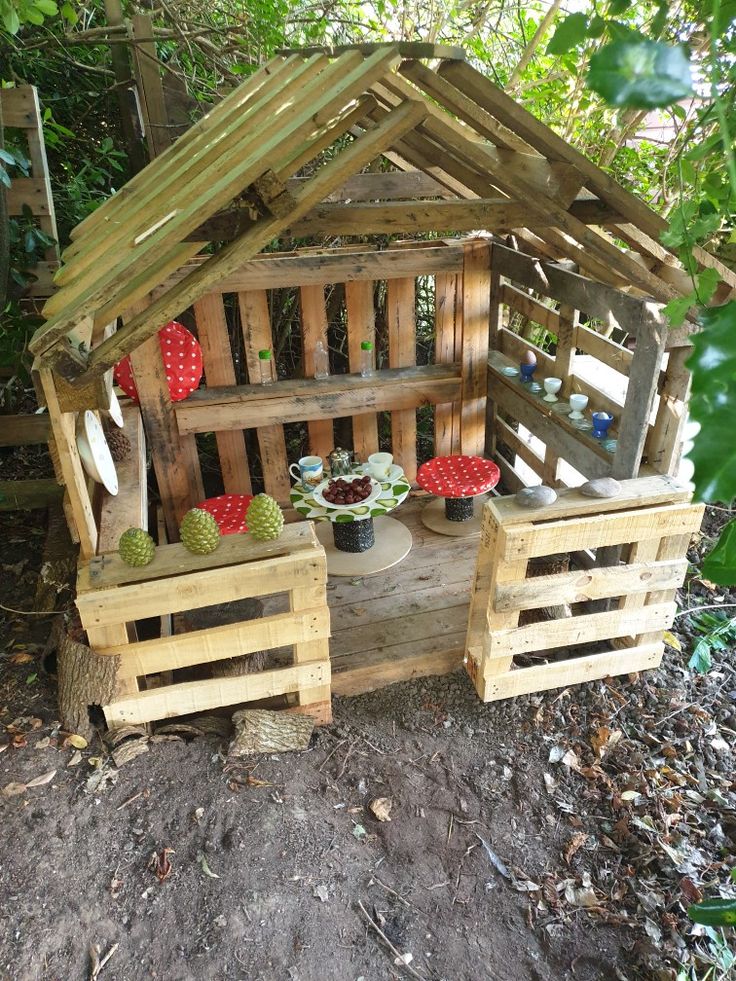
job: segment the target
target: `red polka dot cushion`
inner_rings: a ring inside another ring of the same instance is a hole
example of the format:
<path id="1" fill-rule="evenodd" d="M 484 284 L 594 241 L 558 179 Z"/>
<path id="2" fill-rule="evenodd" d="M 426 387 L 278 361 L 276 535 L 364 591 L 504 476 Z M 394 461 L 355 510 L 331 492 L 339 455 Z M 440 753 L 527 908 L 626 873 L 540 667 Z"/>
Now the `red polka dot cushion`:
<path id="1" fill-rule="evenodd" d="M 234 534 L 247 532 L 246 513 L 253 496 L 237 494 L 226 494 L 207 499 L 195 506 L 207 511 L 213 515 L 218 525 L 222 535 Z"/>
<path id="2" fill-rule="evenodd" d="M 422 465 L 417 474 L 417 481 L 424 490 L 441 497 L 457 498 L 470 497 L 481 494 L 496 486 L 500 478 L 499 468 L 493 462 L 477 456 L 450 455 L 452 456 L 433 458 Z"/>
<path id="3" fill-rule="evenodd" d="M 192 333 L 179 322 L 171 321 L 159 331 L 160 345 L 172 402 L 184 399 L 200 385 L 203 369 L 202 351 L 199 343 Z M 137 403 L 138 398 L 130 360 L 127 356 L 114 368 L 114 380 L 127 395 Z"/>

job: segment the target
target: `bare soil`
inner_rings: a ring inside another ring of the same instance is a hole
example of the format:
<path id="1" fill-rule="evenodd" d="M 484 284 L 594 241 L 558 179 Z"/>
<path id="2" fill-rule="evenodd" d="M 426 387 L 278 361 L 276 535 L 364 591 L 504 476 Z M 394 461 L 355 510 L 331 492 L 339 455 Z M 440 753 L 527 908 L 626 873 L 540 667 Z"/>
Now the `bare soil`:
<path id="1" fill-rule="evenodd" d="M 714 958 L 713 941 L 686 920 L 686 907 L 701 894 L 717 895 L 736 860 L 736 801 L 732 756 L 736 726 L 736 675 L 730 651 L 717 656 L 710 674 L 696 677 L 686 668 L 690 638 L 683 628 L 681 653 L 671 649 L 658 671 L 483 706 L 462 673 L 406 683 L 352 699 L 334 699 L 334 724 L 316 731 L 308 750 L 224 767 L 226 741 L 185 731 L 146 743 L 146 750 L 117 769 L 103 739 L 77 750 L 58 726 L 54 675 L 44 669 L 43 650 L 51 620 L 0 610 L 0 801 L 4 840 L 0 865 L 0 979 L 70 981 L 95 977 L 97 960 L 114 951 L 98 972 L 103 981 L 238 979 L 250 981 L 351 981 L 417 977 L 432 981 L 676 978 L 680 967 L 701 979 Z M 27 611 L 32 603 L 44 539 L 43 514 L 0 516 L 3 547 L 0 604 Z M 684 603 L 736 601 L 693 578 Z M 377 821 L 369 805 L 380 797 L 391 800 L 390 821 Z M 410 955 L 409 965 L 395 964 L 397 955 Z"/>

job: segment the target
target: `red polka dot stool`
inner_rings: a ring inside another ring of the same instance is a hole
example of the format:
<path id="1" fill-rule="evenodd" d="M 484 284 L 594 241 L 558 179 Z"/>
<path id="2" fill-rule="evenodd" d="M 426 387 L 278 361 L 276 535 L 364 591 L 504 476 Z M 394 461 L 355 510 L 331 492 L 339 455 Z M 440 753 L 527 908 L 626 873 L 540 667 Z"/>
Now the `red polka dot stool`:
<path id="1" fill-rule="evenodd" d="M 452 456 L 433 458 L 421 466 L 417 474 L 417 481 L 423 489 L 437 496 L 438 500 L 432 502 L 423 509 L 422 518 L 424 525 L 440 533 L 455 536 L 466 536 L 479 533 L 482 502 L 477 499 L 497 485 L 500 478 L 499 468 L 493 462 L 477 456 L 452 455 Z"/>
<path id="2" fill-rule="evenodd" d="M 203 371 L 202 351 L 198 341 L 188 329 L 176 321 L 171 321 L 158 332 L 170 395 L 172 401 L 181 401 L 199 387 Z M 133 401 L 139 402 L 129 357 L 127 356 L 115 366 L 114 373 L 114 380 Z"/>
<path id="3" fill-rule="evenodd" d="M 201 502 L 195 506 L 211 513 L 217 522 L 222 535 L 236 534 L 247 532 L 246 513 L 252 499 L 253 495 L 229 494 L 224 494 L 219 496 L 207 499 Z"/>

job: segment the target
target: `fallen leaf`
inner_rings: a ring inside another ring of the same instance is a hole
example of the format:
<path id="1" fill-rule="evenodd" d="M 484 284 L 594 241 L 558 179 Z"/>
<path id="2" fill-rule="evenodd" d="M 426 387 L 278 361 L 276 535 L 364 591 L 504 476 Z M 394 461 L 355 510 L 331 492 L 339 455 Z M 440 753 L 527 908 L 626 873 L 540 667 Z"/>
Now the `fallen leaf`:
<path id="1" fill-rule="evenodd" d="M 160 883 L 164 881 L 171 875 L 172 867 L 169 858 L 169 854 L 174 854 L 174 849 L 165 846 L 160 852 L 153 852 L 149 861 L 147 868 L 152 870 L 156 875 Z"/>
<path id="2" fill-rule="evenodd" d="M 110 886 L 110 894 L 113 899 L 117 899 L 122 889 L 123 884 L 123 880 L 117 877 L 118 876 L 113 876 Z"/>
<path id="3" fill-rule="evenodd" d="M 27 741 L 26 736 L 22 734 L 18 734 L 13 737 L 12 742 L 12 747 L 18 749 L 27 747 Z"/>
<path id="4" fill-rule="evenodd" d="M 356 839 L 360 840 L 367 835 L 366 829 L 360 824 L 355 824 L 352 830 L 352 833 Z"/>
<path id="5" fill-rule="evenodd" d="M 33 656 L 25 651 L 20 651 L 10 656 L 9 663 L 17 665 L 27 663 L 33 661 Z"/>
<path id="6" fill-rule="evenodd" d="M 599 901 L 592 887 L 585 887 L 577 889 L 572 886 L 568 885 L 565 890 L 565 899 L 572 905 L 585 908 L 595 907 L 599 905 Z"/>
<path id="7" fill-rule="evenodd" d="M 30 780 L 27 785 L 29 787 L 36 787 L 45 785 L 51 782 L 57 771 L 54 769 Z"/>
<path id="8" fill-rule="evenodd" d="M 641 793 L 633 790 L 629 790 L 622 792 L 620 796 L 622 801 L 631 801 L 635 800 L 640 797 L 641 797 Z"/>
<path id="9" fill-rule="evenodd" d="M 394 964 L 397 966 L 406 966 L 410 964 L 413 960 L 413 956 L 409 951 L 399 956 L 394 959 Z"/>
<path id="10" fill-rule="evenodd" d="M 548 762 L 554 764 L 560 762 L 564 756 L 566 751 L 563 746 L 556 745 L 551 748 L 549 755 Z"/>
<path id="11" fill-rule="evenodd" d="M 247 786 L 260 787 L 268 787 L 272 786 L 272 783 L 254 777 L 250 774 L 248 774 L 245 782 Z"/>
<path id="12" fill-rule="evenodd" d="M 668 630 L 664 632 L 663 637 L 664 642 L 669 646 L 679 652 L 683 650 L 680 642 L 676 635 Z"/>
<path id="13" fill-rule="evenodd" d="M 569 768 L 578 771 L 580 770 L 580 762 L 576 753 L 572 750 L 568 750 L 561 759 L 562 763 Z"/>
<path id="14" fill-rule="evenodd" d="M 581 832 L 577 832 L 572 836 L 564 853 L 564 858 L 567 864 L 570 864 L 571 860 L 577 852 L 586 842 L 588 838 L 588 834 Z"/>
<path id="15" fill-rule="evenodd" d="M 695 883 L 689 877 L 685 876 L 681 880 L 679 884 L 683 895 L 689 904 L 697 903 L 702 900 L 702 893 Z"/>
<path id="16" fill-rule="evenodd" d="M 11 782 L 2 789 L 2 794 L 7 797 L 15 796 L 23 793 L 27 790 L 27 785 L 19 782 Z"/>
<path id="17" fill-rule="evenodd" d="M 204 807 L 199 807 L 195 809 L 192 815 L 192 822 L 199 823 L 204 815 Z"/>
<path id="18" fill-rule="evenodd" d="M 603 726 L 596 731 L 591 738 L 591 744 L 593 749 L 598 756 L 602 758 L 616 746 L 623 736 L 622 730 L 611 730 L 607 727 Z"/>
<path id="19" fill-rule="evenodd" d="M 392 800 L 388 798 L 378 798 L 369 803 L 370 809 L 379 822 L 385 822 L 391 821 L 390 812 L 392 808 Z"/>
<path id="20" fill-rule="evenodd" d="M 62 744 L 62 748 L 67 748 L 70 746 L 76 749 L 81 750 L 87 748 L 88 744 L 87 740 L 82 736 L 75 733 L 70 733 L 64 740 Z"/>
<path id="21" fill-rule="evenodd" d="M 221 877 L 212 871 L 209 866 L 206 857 L 203 852 L 197 852 L 197 860 L 201 867 L 203 873 L 207 876 L 214 879 L 218 879 Z M 174 851 L 170 849 L 167 851 Z"/>
<path id="22" fill-rule="evenodd" d="M 328 887 L 324 884 L 319 884 L 315 886 L 313 892 L 313 896 L 325 904 L 329 899 Z"/>
<path id="23" fill-rule="evenodd" d="M 35 683 L 39 675 L 35 672 L 30 674 L 26 678 L 26 684 L 30 686 Z"/>
<path id="24" fill-rule="evenodd" d="M 553 778 L 551 774 L 545 772 L 543 775 L 546 789 L 549 794 L 551 794 L 556 790 L 558 786 L 558 782 Z"/>
<path id="25" fill-rule="evenodd" d="M 34 749 L 39 750 L 44 750 L 50 747 L 51 743 L 50 737 L 43 737 L 42 739 L 37 740 L 34 745 Z"/>
<path id="26" fill-rule="evenodd" d="M 83 759 L 82 755 L 79 751 L 75 751 L 72 756 L 67 763 L 67 767 L 77 766 Z"/>

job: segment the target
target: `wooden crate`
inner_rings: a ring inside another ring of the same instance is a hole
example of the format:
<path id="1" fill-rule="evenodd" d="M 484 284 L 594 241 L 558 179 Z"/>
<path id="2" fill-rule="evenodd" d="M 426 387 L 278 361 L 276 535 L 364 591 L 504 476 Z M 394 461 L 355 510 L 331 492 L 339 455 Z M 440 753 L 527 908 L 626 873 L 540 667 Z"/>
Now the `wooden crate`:
<path id="1" fill-rule="evenodd" d="M 622 495 L 606 500 L 587 498 L 574 489 L 562 490 L 552 507 L 525 511 L 510 497 L 491 500 L 485 505 L 480 545 L 471 600 L 465 658 L 466 667 L 480 697 L 487 701 L 579 683 L 587 680 L 656 667 L 663 653 L 662 632 L 671 625 L 675 611 L 675 590 L 683 582 L 687 566 L 686 553 L 691 536 L 700 526 L 704 505 L 689 503 L 689 493 L 669 477 L 660 475 L 623 481 Z M 599 549 L 598 557 L 610 564 L 526 579 L 529 560 L 558 553 L 580 554 Z M 555 604 L 570 604 L 571 617 L 519 625 L 520 613 Z M 522 667 L 513 660 L 523 655 L 532 662 L 541 656 L 550 660 Z M 569 655 L 559 660 L 559 648 L 572 648 Z M 589 651 L 592 644 L 610 649 Z"/>
<path id="2" fill-rule="evenodd" d="M 224 537 L 214 554 L 196 557 L 179 544 L 159 546 L 152 564 L 142 569 L 131 569 L 113 552 L 80 562 L 76 603 L 94 653 L 117 657 L 117 690 L 111 702 L 102 706 L 109 727 L 152 721 L 285 694 L 303 711 L 326 723 L 330 718 L 329 612 L 326 600 L 326 556 L 315 536 L 312 522 L 288 525 L 276 542 L 259 543 L 242 534 Z M 136 621 L 248 598 L 280 594 L 286 610 L 258 619 L 142 641 L 137 641 Z M 164 673 L 263 650 L 271 651 L 291 646 L 291 664 L 241 676 L 168 683 Z"/>

